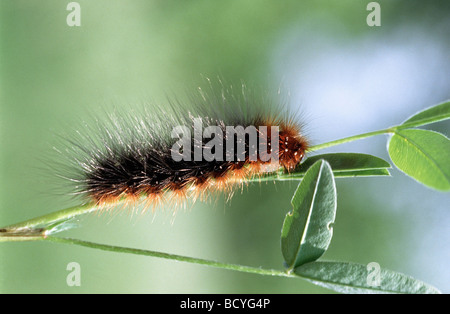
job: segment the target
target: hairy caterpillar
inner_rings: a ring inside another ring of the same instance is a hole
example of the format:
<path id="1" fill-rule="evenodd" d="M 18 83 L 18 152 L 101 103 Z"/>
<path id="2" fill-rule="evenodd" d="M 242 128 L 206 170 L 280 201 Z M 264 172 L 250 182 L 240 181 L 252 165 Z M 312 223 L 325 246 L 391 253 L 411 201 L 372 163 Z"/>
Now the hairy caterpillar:
<path id="1" fill-rule="evenodd" d="M 186 199 L 204 199 L 213 192 L 222 191 L 231 196 L 235 186 L 244 184 L 247 178 L 283 168 L 291 172 L 302 160 L 308 147 L 308 142 L 301 132 L 301 125 L 284 104 L 271 101 L 268 97 L 249 93 L 244 84 L 237 92 L 232 86 L 225 88 L 222 84 L 218 89 L 209 84 L 207 90 L 200 88 L 195 96 L 190 98 L 191 107 L 182 106 L 179 102 L 170 101 L 167 106 L 136 113 L 132 112 L 111 114 L 103 121 L 97 122 L 95 127 L 86 125 L 83 133 L 78 140 L 70 139 L 65 151 L 72 169 L 72 176 L 63 175 L 76 185 L 74 194 L 80 195 L 86 200 L 95 202 L 100 206 L 112 205 L 122 200 L 133 202 L 144 199 L 148 205 L 152 206 L 160 202 L 171 201 L 177 203 Z M 181 140 L 179 130 L 186 131 Z M 197 125 L 201 124 L 200 138 Z"/>

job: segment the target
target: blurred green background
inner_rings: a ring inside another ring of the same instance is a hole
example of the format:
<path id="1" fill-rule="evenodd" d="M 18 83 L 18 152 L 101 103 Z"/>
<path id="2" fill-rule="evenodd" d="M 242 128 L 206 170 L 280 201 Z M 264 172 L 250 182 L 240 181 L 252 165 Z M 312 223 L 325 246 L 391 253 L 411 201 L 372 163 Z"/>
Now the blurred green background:
<path id="1" fill-rule="evenodd" d="M 68 1 L 55 0 L 21 1 L 0 0 L 1 137 L 0 225 L 7 225 L 74 205 L 79 201 L 58 194 L 54 181 L 43 165 L 57 143 L 57 135 L 82 127 L 81 122 L 110 108 L 143 104 L 166 103 L 168 95 L 181 97 L 202 81 L 202 75 L 215 78 L 218 74 L 230 81 L 242 80 L 257 86 L 283 86 L 290 91 L 290 104 L 304 112 L 308 134 L 315 144 L 394 125 L 421 109 L 450 98 L 450 5 L 449 1 L 381 1 L 381 27 L 369 27 L 366 23 L 368 1 L 209 1 L 205 0 L 187 1 L 78 1 L 81 7 L 81 27 L 69 27 L 66 23 Z M 283 269 L 279 240 L 281 226 L 296 187 L 295 183 L 261 183 L 237 192 L 231 203 L 226 204 L 222 197 L 212 204 L 198 203 L 173 215 L 169 208 L 161 208 L 156 214 L 134 215 L 123 212 L 81 218 L 78 228 L 60 234 L 100 243 L 139 248 L 266 268 Z M 391 178 L 341 179 L 337 181 L 338 209 L 333 240 L 323 259 L 350 261 L 361 263 L 377 262 L 383 267 L 408 274 L 433 285 L 445 292 L 450 293 L 450 201 L 449 195 L 428 189 L 393 168 Z M 0 243 L 0 291 L 4 293 L 325 293 L 330 292 L 301 280 L 259 276 L 152 258 L 111 253 L 51 243 Z M 387 159 L 386 137 L 381 136 L 333 148 L 326 151 L 367 152 Z M 66 284 L 67 266 L 72 261 L 81 265 L 81 287 L 70 287 Z M 449 123 L 437 123 L 430 128 L 449 134 Z"/>

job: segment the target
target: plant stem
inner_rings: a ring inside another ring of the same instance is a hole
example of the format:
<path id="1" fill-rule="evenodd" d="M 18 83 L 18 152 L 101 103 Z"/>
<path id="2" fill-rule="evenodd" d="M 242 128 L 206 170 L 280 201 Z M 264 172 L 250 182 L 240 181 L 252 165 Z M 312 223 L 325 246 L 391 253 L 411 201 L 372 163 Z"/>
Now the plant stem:
<path id="1" fill-rule="evenodd" d="M 308 151 L 309 152 L 318 150 L 323 149 L 341 144 L 365 138 L 377 135 L 389 133 L 394 133 L 396 129 L 396 127 L 392 127 L 392 128 L 385 129 L 361 134 L 344 138 L 321 144 L 316 145 L 309 148 Z"/>
<path id="2" fill-rule="evenodd" d="M 88 203 L 86 204 L 72 207 L 32 219 L 19 223 L 5 227 L 5 229 L 18 229 L 27 228 L 29 229 L 41 225 L 47 225 L 45 226 L 56 224 L 70 219 L 76 216 L 88 213 L 97 209 L 95 203 Z"/>
<path id="3" fill-rule="evenodd" d="M 97 210 L 98 208 L 95 203 L 87 203 L 87 204 L 76 206 L 31 219 L 23 222 L 7 226 L 0 229 L 0 242 L 13 241 L 31 241 L 40 240 L 61 224 L 75 217 Z"/>
<path id="4" fill-rule="evenodd" d="M 391 127 L 389 128 L 370 132 L 348 137 L 317 145 L 313 146 L 308 149 L 308 152 L 319 150 L 345 143 L 365 138 L 377 135 L 389 133 L 394 133 L 398 130 L 412 128 L 420 126 L 439 121 L 446 118 L 445 116 L 438 120 L 430 118 L 431 119 L 422 119 L 417 121 L 409 122 Z"/>
<path id="5" fill-rule="evenodd" d="M 285 277 L 297 277 L 282 271 L 245 266 L 234 264 L 225 263 L 202 259 L 178 255 L 146 250 L 100 244 L 76 239 L 64 238 L 49 236 L 42 240 L 59 243 L 76 245 L 96 249 L 118 253 L 123 253 L 141 255 L 185 262 L 209 266 L 219 268 L 237 271 L 262 275 L 267 275 Z"/>
<path id="6" fill-rule="evenodd" d="M 29 229 L 35 227 L 39 225 L 51 225 L 63 221 L 65 221 L 79 215 L 90 212 L 96 209 L 95 203 L 87 203 L 87 204 L 76 206 L 59 211 L 55 212 L 32 219 L 5 227 L 5 229 Z"/>

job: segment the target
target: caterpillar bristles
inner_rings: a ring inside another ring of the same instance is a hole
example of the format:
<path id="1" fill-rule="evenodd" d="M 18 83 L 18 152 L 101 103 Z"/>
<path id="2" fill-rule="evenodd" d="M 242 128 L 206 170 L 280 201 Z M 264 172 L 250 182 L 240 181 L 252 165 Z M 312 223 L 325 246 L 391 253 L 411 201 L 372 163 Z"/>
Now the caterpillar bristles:
<path id="1" fill-rule="evenodd" d="M 257 177 L 282 168 L 290 172 L 302 161 L 308 148 L 308 141 L 301 132 L 302 128 L 297 116 L 288 109 L 286 104 L 257 93 L 250 94 L 243 83 L 237 92 L 232 86 L 226 87 L 222 84 L 214 85 L 209 80 L 206 88 L 199 88 L 198 93 L 190 98 L 190 105 L 171 100 L 167 105 L 140 111 L 121 112 L 117 111 L 91 125 L 85 125 L 84 130 L 76 133 L 78 137 L 67 140 L 66 150 L 60 150 L 69 162 L 70 172 L 60 174 L 73 185 L 73 194 L 95 203 L 104 211 L 108 211 L 119 202 L 126 207 L 143 204 L 143 211 L 154 210 L 162 203 L 177 209 L 189 201 L 206 201 L 218 193 L 224 193 L 229 200 L 235 190 L 244 186 L 249 178 Z"/>

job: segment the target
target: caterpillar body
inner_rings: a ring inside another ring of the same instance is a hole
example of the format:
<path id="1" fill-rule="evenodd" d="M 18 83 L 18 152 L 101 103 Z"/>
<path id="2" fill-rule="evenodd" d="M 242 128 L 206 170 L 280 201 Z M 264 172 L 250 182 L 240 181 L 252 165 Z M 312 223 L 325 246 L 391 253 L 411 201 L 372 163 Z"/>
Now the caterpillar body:
<path id="1" fill-rule="evenodd" d="M 109 115 L 106 121 L 98 122 L 95 127 L 86 125 L 78 140 L 70 139 L 65 151 L 72 169 L 70 178 L 63 176 L 75 184 L 74 194 L 81 195 L 84 199 L 105 207 L 115 204 L 120 201 L 133 202 L 143 199 L 150 208 L 161 202 L 171 201 L 178 204 L 187 199 L 205 199 L 211 194 L 219 191 L 227 193 L 231 196 L 235 187 L 244 184 L 246 179 L 283 168 L 290 172 L 302 161 L 308 148 L 308 141 L 302 134 L 302 126 L 294 115 L 281 103 L 276 103 L 258 95 L 250 94 L 243 85 L 237 94 L 232 87 L 216 89 L 211 86 L 206 90 L 199 88 L 199 93 L 190 98 L 191 107 L 187 108 L 179 103 L 170 101 L 168 106 L 150 109 L 138 113 L 117 113 Z M 180 133 L 174 132 L 177 128 L 186 131 L 181 142 Z M 200 124 L 202 137 L 197 137 L 196 124 Z M 205 131 L 214 129 L 215 133 Z"/>

